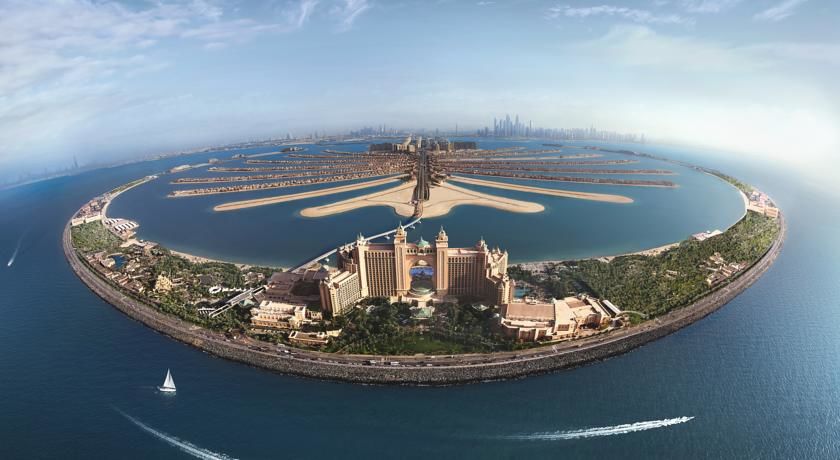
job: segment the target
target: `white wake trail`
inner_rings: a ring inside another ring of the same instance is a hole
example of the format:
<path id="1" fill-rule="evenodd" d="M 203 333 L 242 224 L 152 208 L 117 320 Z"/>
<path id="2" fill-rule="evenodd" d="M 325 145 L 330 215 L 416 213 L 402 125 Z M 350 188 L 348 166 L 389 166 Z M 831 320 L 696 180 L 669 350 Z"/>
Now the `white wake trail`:
<path id="1" fill-rule="evenodd" d="M 22 236 L 21 239 L 19 239 L 18 243 L 11 257 L 7 263 L 7 267 L 11 267 L 13 264 L 16 258 L 21 246 L 22 240 Z"/>
<path id="2" fill-rule="evenodd" d="M 567 440 L 618 435 L 666 427 L 684 423 L 693 419 L 693 416 L 650 421 L 646 421 L 605 427 L 598 427 L 576 430 L 534 433 L 508 436 L 503 437 L 506 439 L 523 440 Z"/>
<path id="3" fill-rule="evenodd" d="M 115 408 L 116 411 L 134 424 L 150 434 L 172 446 L 177 448 L 186 453 L 202 460 L 236 460 L 222 453 L 217 453 L 197 446 L 186 441 L 181 440 L 176 437 L 160 432 L 118 409 Z"/>

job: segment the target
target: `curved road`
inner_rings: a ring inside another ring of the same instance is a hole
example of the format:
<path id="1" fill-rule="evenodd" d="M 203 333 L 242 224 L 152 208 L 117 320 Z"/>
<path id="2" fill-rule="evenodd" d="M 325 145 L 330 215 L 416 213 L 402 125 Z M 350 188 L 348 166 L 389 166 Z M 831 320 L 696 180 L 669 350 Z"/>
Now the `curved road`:
<path id="1" fill-rule="evenodd" d="M 79 257 L 72 245 L 69 221 L 63 235 L 63 249 L 70 266 L 92 291 L 127 315 L 164 334 L 218 356 L 288 374 L 316 378 L 362 383 L 444 385 L 511 378 L 573 367 L 620 354 L 680 329 L 712 313 L 749 287 L 771 266 L 780 253 L 786 232 L 786 225 L 782 218 L 780 234 L 763 257 L 733 280 L 688 306 L 674 311 L 638 326 L 624 328 L 582 339 L 515 352 L 442 356 L 383 356 L 334 354 L 273 345 L 246 338 L 232 340 L 217 332 L 207 330 L 159 311 L 146 301 L 135 298 L 99 276 Z"/>

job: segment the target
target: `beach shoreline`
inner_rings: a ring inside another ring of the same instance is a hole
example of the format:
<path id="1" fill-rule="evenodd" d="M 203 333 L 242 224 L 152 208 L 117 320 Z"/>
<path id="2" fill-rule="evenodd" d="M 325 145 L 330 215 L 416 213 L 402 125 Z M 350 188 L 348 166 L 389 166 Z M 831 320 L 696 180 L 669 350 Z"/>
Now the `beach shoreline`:
<path id="1" fill-rule="evenodd" d="M 147 301 L 136 298 L 96 274 L 73 248 L 69 221 L 65 226 L 62 241 L 65 258 L 76 275 L 98 296 L 128 316 L 154 330 L 193 347 L 222 358 L 290 375 L 308 378 L 364 384 L 443 386 L 519 378 L 577 367 L 622 354 L 679 330 L 707 316 L 726 304 L 750 286 L 771 267 L 781 251 L 785 238 L 786 226 L 781 216 L 780 231 L 772 245 L 759 260 L 732 280 L 686 306 L 641 324 L 582 339 L 510 352 L 501 352 L 436 356 L 432 367 L 426 365 L 427 356 L 356 355 L 329 353 L 269 344 L 246 337 L 231 340 L 222 333 L 203 328 L 158 310 Z M 385 364 L 398 360 L 399 366 Z"/>
<path id="2" fill-rule="evenodd" d="M 535 187 L 516 184 L 499 182 L 460 176 L 451 176 L 449 180 L 456 182 L 502 189 L 507 190 L 535 193 L 550 196 L 554 196 L 604 202 L 623 204 L 633 203 L 633 199 L 625 196 L 619 195 L 588 192 L 583 192 Z"/>
<path id="3" fill-rule="evenodd" d="M 451 184 L 445 183 L 431 187 L 429 200 L 425 201 L 423 207 L 423 217 L 430 218 L 446 215 L 455 207 L 463 205 L 472 205 L 489 207 L 515 213 L 533 213 L 540 212 L 545 209 L 541 204 L 486 194 L 462 188 Z M 411 202 L 416 181 L 412 181 L 396 188 L 348 199 L 325 205 L 303 209 L 300 214 L 305 217 L 323 217 L 371 206 L 383 206 L 390 207 L 399 215 L 403 217 L 411 217 L 415 211 L 415 205 Z"/>
<path id="4" fill-rule="evenodd" d="M 328 188 L 293 194 L 262 198 L 230 202 L 215 206 L 213 210 L 217 212 L 230 211 L 274 204 L 304 199 L 357 190 L 395 182 L 401 180 L 397 177 L 389 177 L 366 182 Z"/>

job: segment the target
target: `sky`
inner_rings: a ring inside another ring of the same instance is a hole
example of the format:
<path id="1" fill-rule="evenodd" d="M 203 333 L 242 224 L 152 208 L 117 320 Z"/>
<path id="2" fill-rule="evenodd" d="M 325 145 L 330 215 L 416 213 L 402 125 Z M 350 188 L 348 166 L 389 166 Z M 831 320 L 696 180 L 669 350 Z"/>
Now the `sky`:
<path id="1" fill-rule="evenodd" d="M 106 163 L 171 151 L 266 137 L 342 131 L 367 125 L 414 128 L 475 129 L 491 125 L 493 117 L 511 113 L 544 127 L 590 127 L 645 134 L 649 139 L 703 146 L 805 164 L 807 159 L 829 159 L 840 150 L 840 27 L 840 2 L 833 0 L 695 0 L 577 1 L 505 0 L 487 1 L 427 0 L 192 0 L 184 1 L 0 0 L 0 183 L 22 173 L 70 165 L 75 155 L 80 164 Z"/>

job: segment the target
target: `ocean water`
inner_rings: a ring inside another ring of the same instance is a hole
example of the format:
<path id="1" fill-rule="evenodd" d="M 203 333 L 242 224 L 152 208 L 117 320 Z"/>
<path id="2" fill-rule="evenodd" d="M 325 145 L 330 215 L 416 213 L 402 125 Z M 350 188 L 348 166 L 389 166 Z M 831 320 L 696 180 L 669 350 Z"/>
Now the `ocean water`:
<path id="1" fill-rule="evenodd" d="M 836 238 L 840 216 L 836 195 L 816 188 L 807 180 L 771 164 L 751 165 L 736 157 L 665 146 L 645 146 L 646 151 L 666 153 L 720 169 L 764 188 L 785 210 L 789 227 L 787 243 L 776 264 L 752 287 L 715 314 L 683 330 L 624 355 L 582 368 L 518 380 L 442 388 L 363 386 L 288 377 L 218 359 L 167 338 L 127 318 L 87 290 L 66 265 L 60 246 L 61 228 L 74 211 L 90 197 L 134 178 L 185 162 L 184 158 L 136 164 L 43 182 L 0 192 L 0 415 L 0 458 L 246 458 L 562 458 L 837 458 L 840 454 L 840 334 L 839 267 L 840 241 Z M 246 228 L 269 249 L 283 241 L 283 232 L 265 224 Z M 169 367 L 180 390 L 173 398 L 155 392 Z M 559 254 L 575 254 L 574 247 L 588 240 L 565 241 L 558 236 Z M 652 233 L 680 222 L 657 220 L 639 225 Z M 662 239 L 692 230 L 678 227 Z M 504 241 L 513 254 L 518 239 Z M 389 218 L 374 211 L 364 218 Z M 225 249 L 205 248 L 226 255 Z"/>
<path id="2" fill-rule="evenodd" d="M 483 236 L 489 245 L 507 249 L 514 262 L 612 255 L 646 249 L 682 240 L 694 233 L 711 229 L 724 229 L 739 219 L 744 211 L 743 202 L 735 188 L 715 177 L 670 163 L 641 158 L 638 163 L 580 167 L 596 169 L 667 169 L 676 174 L 665 176 L 641 176 L 611 175 L 607 177 L 649 180 L 669 180 L 678 184 L 678 188 L 659 188 L 508 179 L 480 178 L 541 187 L 625 195 L 634 199 L 633 204 L 613 204 L 546 196 L 457 183 L 460 187 L 542 204 L 546 211 L 533 214 L 516 214 L 479 206 L 459 206 L 446 216 L 424 219 L 409 235 L 410 240 L 433 239 L 442 225 L 448 232 L 451 247 L 472 246 Z M 212 208 L 221 203 L 332 187 L 356 181 L 295 187 L 288 189 L 177 198 L 166 198 L 171 191 L 208 185 L 171 185 L 172 178 L 249 174 L 212 172 L 202 168 L 161 178 L 128 191 L 114 200 L 109 209 L 109 216 L 130 218 L 140 222 L 139 236 L 181 251 L 212 258 L 271 266 L 292 266 L 356 238 L 358 232 L 369 235 L 395 228 L 398 222 L 407 220 L 386 207 L 372 207 L 320 218 L 300 217 L 300 210 L 394 187 L 390 184 L 357 191 L 230 212 L 214 212 Z M 523 142 L 481 141 L 482 148 L 519 146 L 534 150 L 550 148 L 537 141 Z M 602 158 L 587 158 L 582 160 L 624 160 L 637 158 L 604 152 Z M 316 153 L 324 149 L 346 149 L 333 146 L 307 146 L 307 153 Z M 590 149 L 563 149 L 562 155 L 593 153 Z M 272 166 L 268 165 L 246 165 L 240 160 L 222 166 Z M 208 153 L 192 161 L 222 155 Z M 279 159 L 286 155 L 272 155 L 261 159 Z M 359 149 L 365 146 L 351 145 L 345 147 Z"/>

